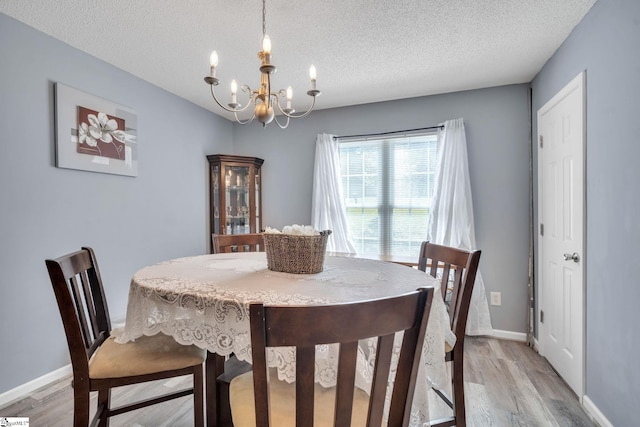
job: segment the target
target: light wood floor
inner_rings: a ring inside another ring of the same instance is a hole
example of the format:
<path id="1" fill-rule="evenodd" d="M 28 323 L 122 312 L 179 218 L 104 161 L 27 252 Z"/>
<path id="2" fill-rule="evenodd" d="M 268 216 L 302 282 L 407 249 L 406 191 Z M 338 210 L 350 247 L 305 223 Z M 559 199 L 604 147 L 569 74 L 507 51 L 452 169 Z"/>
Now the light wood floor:
<path id="1" fill-rule="evenodd" d="M 597 426 L 588 417 L 573 392 L 551 367 L 547 361 L 523 343 L 486 338 L 466 337 L 465 342 L 465 398 L 467 414 L 467 425 L 476 427 L 497 426 Z"/>
<path id="2" fill-rule="evenodd" d="M 472 426 L 596 426 L 586 415 L 574 394 L 555 373 L 546 361 L 531 349 L 522 343 L 479 337 L 468 337 L 465 341 L 465 360 L 467 416 L 467 425 Z M 35 392 L 22 400 L 0 410 L 0 417 L 30 417 L 30 426 L 71 426 L 73 418 L 73 396 L 69 377 Z M 112 418 L 111 426 L 155 427 L 193 426 L 192 397 L 185 397 L 177 400 Z M 113 400 L 115 405 L 131 400 L 131 396 L 139 397 L 183 387 L 188 379 L 173 379 L 142 386 L 135 386 L 113 391 Z"/>

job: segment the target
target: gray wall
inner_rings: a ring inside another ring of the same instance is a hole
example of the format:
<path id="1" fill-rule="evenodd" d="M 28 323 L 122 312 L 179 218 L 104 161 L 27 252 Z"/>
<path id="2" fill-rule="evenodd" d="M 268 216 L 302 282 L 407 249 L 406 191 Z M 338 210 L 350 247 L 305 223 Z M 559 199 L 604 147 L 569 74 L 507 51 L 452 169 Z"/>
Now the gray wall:
<path id="1" fill-rule="evenodd" d="M 2 248 L 0 259 L 0 340 L 2 347 L 0 370 L 0 394 L 68 364 L 69 359 L 62 326 L 44 263 L 45 258 L 55 257 L 87 245 L 95 249 L 100 262 L 113 320 L 124 320 L 130 278 L 135 271 L 148 264 L 172 258 L 207 253 L 209 240 L 207 236 L 208 190 L 206 154 L 232 151 L 232 126 L 230 122 L 24 25 L 0 13 L 0 240 Z M 53 82 L 60 82 L 135 109 L 138 114 L 139 176 L 135 178 L 54 168 Z"/>
<path id="2" fill-rule="evenodd" d="M 264 226 L 279 227 L 293 223 L 309 223 L 311 219 L 312 187 L 316 134 L 324 132 L 339 135 L 378 132 L 436 125 L 448 119 L 464 117 L 467 139 L 474 206 L 477 244 L 483 250 L 480 267 L 488 291 L 502 291 L 502 307 L 490 307 L 494 329 L 526 333 L 529 236 L 529 140 L 528 85 L 508 86 L 327 110 L 316 111 L 306 118 L 291 122 L 289 128 L 283 131 L 273 124 L 266 128 L 256 125 L 234 126 L 234 145 L 237 154 L 254 155 L 265 159 L 263 170 L 263 204 Z"/>
<path id="3" fill-rule="evenodd" d="M 640 335 L 636 326 L 640 289 L 638 270 L 640 251 L 640 190 L 639 145 L 640 125 L 640 56 L 637 51 L 640 38 L 640 3 L 636 0 L 599 0 L 560 48 L 544 67 L 532 83 L 534 121 L 536 111 L 575 76 L 586 69 L 587 116 L 586 120 L 586 320 L 586 394 L 615 426 L 637 425 L 640 417 L 640 366 L 637 361 L 640 350 Z"/>

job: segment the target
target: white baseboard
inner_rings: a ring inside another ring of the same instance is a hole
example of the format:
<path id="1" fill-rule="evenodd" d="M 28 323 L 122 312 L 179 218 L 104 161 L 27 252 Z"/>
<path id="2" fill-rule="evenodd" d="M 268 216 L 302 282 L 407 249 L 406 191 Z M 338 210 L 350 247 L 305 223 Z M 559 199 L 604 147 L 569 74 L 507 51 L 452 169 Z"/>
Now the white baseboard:
<path id="1" fill-rule="evenodd" d="M 4 407 L 21 399 L 40 388 L 63 378 L 73 372 L 70 364 L 65 366 L 19 386 L 0 394 L 0 408 Z"/>
<path id="2" fill-rule="evenodd" d="M 514 332 L 512 331 L 498 330 L 494 329 L 492 336 L 496 338 L 509 340 L 521 342 L 527 342 L 527 334 L 525 333 Z"/>
<path id="3" fill-rule="evenodd" d="M 613 427 L 613 425 L 605 416 L 594 403 L 590 400 L 588 396 L 584 395 L 582 400 L 582 404 L 585 410 L 590 417 L 601 427 Z"/>

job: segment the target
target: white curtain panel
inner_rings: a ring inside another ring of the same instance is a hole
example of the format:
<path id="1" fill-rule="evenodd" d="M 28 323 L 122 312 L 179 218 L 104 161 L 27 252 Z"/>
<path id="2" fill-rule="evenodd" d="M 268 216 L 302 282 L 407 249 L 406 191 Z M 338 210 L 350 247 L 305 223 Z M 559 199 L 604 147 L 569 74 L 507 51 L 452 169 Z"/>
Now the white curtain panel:
<path id="1" fill-rule="evenodd" d="M 433 196 L 429 221 L 427 240 L 433 243 L 460 248 L 468 250 L 477 249 L 475 237 L 473 207 L 468 164 L 466 137 L 463 118 L 445 121 L 444 128 L 438 135 L 437 162 Z M 478 270 L 473 291 L 466 329 L 467 335 L 493 335 L 485 288 L 480 271 Z"/>
<path id="2" fill-rule="evenodd" d="M 350 253 L 356 253 L 355 246 L 349 234 L 340 172 L 339 143 L 329 133 L 317 134 L 315 157 L 312 208 L 312 226 L 317 230 L 331 230 L 332 232 L 327 241 L 327 251 Z"/>

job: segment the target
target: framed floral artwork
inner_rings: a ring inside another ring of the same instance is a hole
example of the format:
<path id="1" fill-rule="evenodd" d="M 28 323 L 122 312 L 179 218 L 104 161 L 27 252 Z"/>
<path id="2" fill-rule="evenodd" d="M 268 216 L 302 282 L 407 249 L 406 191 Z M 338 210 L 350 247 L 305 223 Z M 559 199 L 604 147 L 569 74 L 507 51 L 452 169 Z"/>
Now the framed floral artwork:
<path id="1" fill-rule="evenodd" d="M 65 85 L 56 82 L 55 87 L 56 160 L 56 167 L 131 176 L 138 176 L 137 140 L 137 113 L 129 108 Z"/>

